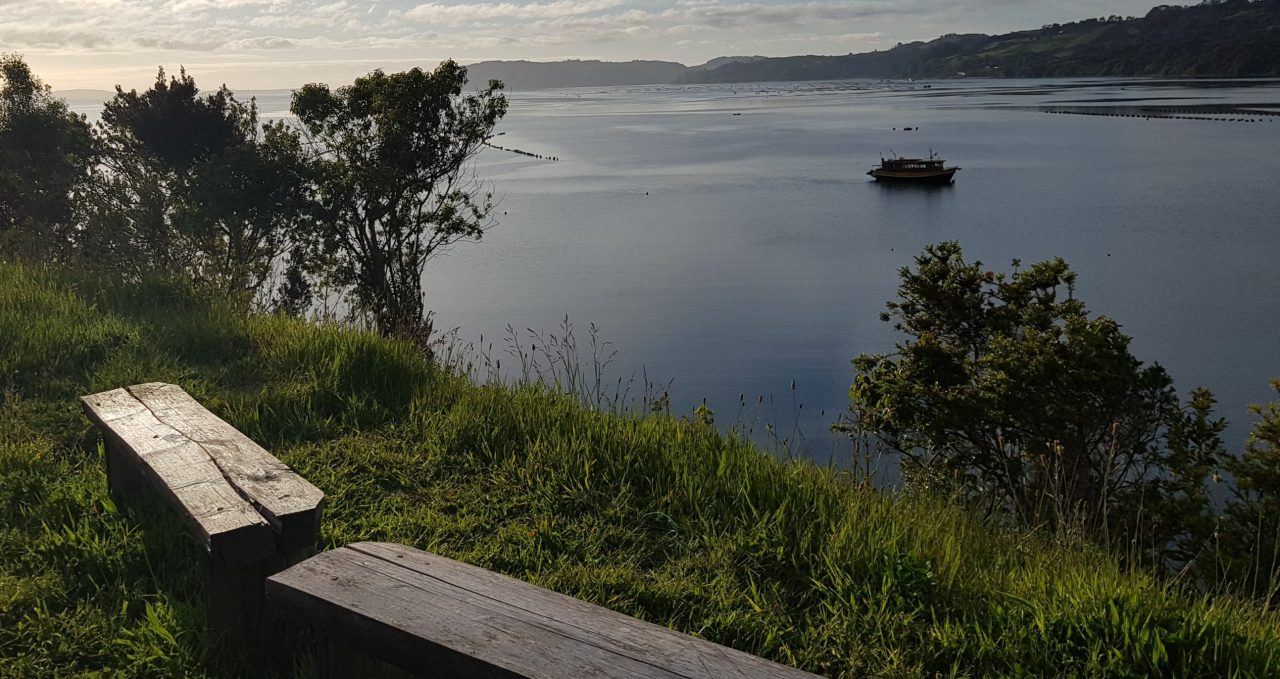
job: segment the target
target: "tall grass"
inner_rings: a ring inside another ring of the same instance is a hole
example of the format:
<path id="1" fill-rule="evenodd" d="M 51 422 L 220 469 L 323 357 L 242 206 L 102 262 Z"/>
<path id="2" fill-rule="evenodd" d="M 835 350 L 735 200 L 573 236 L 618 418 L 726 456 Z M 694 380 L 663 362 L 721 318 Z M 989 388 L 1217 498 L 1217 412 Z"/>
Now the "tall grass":
<path id="1" fill-rule="evenodd" d="M 113 671 L 132 676 L 238 675 L 207 656 L 190 548 L 172 523 L 115 508 L 108 497 L 94 440 L 72 399 L 80 393 L 154 379 L 176 381 L 320 486 L 330 498 L 322 537 L 327 547 L 368 539 L 403 542 L 504 572 L 623 612 L 829 676 L 1271 676 L 1280 664 L 1280 617 L 1248 600 L 1199 595 L 1144 573 L 1123 570 L 1110 556 L 1085 546 L 990 530 L 965 511 L 926 497 L 898 497 L 877 492 L 847 472 L 767 455 L 740 434 L 723 434 L 711 425 L 639 409 L 585 407 L 581 388 L 568 395 L 536 379 L 480 382 L 428 363 L 416 348 L 364 333 L 273 317 L 236 317 L 171 287 L 104 286 L 16 267 L 0 266 L 0 339 L 5 367 L 0 426 L 0 676 L 60 676 Z M 573 378 L 599 404 L 604 384 L 589 369 Z"/>

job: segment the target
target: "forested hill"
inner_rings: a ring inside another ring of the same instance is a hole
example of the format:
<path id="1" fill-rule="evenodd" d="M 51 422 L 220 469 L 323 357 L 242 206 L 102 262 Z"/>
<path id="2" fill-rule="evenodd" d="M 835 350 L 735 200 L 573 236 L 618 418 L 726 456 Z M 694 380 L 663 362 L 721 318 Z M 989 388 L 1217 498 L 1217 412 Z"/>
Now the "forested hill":
<path id="1" fill-rule="evenodd" d="M 797 56 L 728 63 L 713 69 L 683 72 L 677 83 L 700 83 L 875 78 L 1141 76 L 1224 77 L 1280 76 L 1280 0 L 1229 0 L 1186 7 L 1158 6 L 1142 18 L 1099 18 L 994 36 L 978 34 L 948 35 L 931 41 L 901 44 L 891 50 L 841 56 Z"/>

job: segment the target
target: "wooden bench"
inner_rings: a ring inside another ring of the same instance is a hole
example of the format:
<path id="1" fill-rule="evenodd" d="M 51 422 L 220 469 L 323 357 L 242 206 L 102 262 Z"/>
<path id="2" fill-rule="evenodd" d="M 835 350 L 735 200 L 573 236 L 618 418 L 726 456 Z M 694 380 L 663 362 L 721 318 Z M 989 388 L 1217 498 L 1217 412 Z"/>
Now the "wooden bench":
<path id="1" fill-rule="evenodd" d="M 150 382 L 82 397 L 83 410 L 104 436 L 109 487 L 115 502 L 126 507 L 154 497 L 173 508 L 205 551 L 210 625 L 217 633 L 234 632 L 255 624 L 262 609 L 264 578 L 315 553 L 324 496 L 322 492 L 239 431 L 204 408 L 177 385 Z"/>
<path id="2" fill-rule="evenodd" d="M 267 579 L 268 606 L 288 623 L 309 628 L 319 667 L 333 677 L 418 676 L 443 677 L 572 679 L 582 677 L 654 679 L 715 678 L 719 677 L 797 679 L 816 676 L 686 635 L 473 566 L 395 544 L 364 542 L 319 554 Z"/>

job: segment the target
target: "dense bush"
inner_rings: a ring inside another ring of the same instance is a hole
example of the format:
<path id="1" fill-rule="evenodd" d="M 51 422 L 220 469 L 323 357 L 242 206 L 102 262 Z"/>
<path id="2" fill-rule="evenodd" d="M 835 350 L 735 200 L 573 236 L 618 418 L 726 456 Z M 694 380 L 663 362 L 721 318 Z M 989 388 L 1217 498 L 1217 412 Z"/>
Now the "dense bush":
<path id="1" fill-rule="evenodd" d="M 1060 258 L 1001 274 L 965 260 L 957 242 L 928 246 L 911 267 L 902 268 L 899 296 L 881 317 L 908 336 L 892 353 L 856 357 L 850 417 L 838 427 L 858 436 L 873 437 L 901 457 L 905 480 L 913 487 L 961 499 L 1007 526 L 1084 537 L 1148 565 L 1197 573 L 1205 586 L 1271 591 L 1276 565 L 1276 513 L 1270 509 L 1280 494 L 1280 457 L 1275 454 L 1276 406 L 1257 409 L 1263 416 L 1243 458 L 1229 456 L 1219 437 L 1226 422 L 1213 416 L 1213 396 L 1198 388 L 1181 404 L 1171 378 L 1159 365 L 1145 365 L 1129 352 L 1129 339 L 1111 318 L 1091 315 L 1075 293 L 1075 275 Z M 1239 481 L 1237 497 L 1220 517 L 1208 490 L 1226 469 Z M 1231 549 L 1209 548 L 1230 540 Z"/>

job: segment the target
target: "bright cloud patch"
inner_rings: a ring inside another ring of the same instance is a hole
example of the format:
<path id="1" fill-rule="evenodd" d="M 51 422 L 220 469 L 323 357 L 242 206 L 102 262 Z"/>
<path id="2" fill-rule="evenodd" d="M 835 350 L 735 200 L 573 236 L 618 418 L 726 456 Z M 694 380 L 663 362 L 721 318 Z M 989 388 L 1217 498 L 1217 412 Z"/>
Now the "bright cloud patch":
<path id="1" fill-rule="evenodd" d="M 485 3 L 446 5 L 437 3 L 420 4 L 405 13 L 406 17 L 417 21 L 455 25 L 477 22 L 488 22 L 504 19 L 552 19 L 590 14 L 614 8 L 622 4 L 622 0 L 556 0 L 552 2 L 520 4 L 508 3 Z"/>

